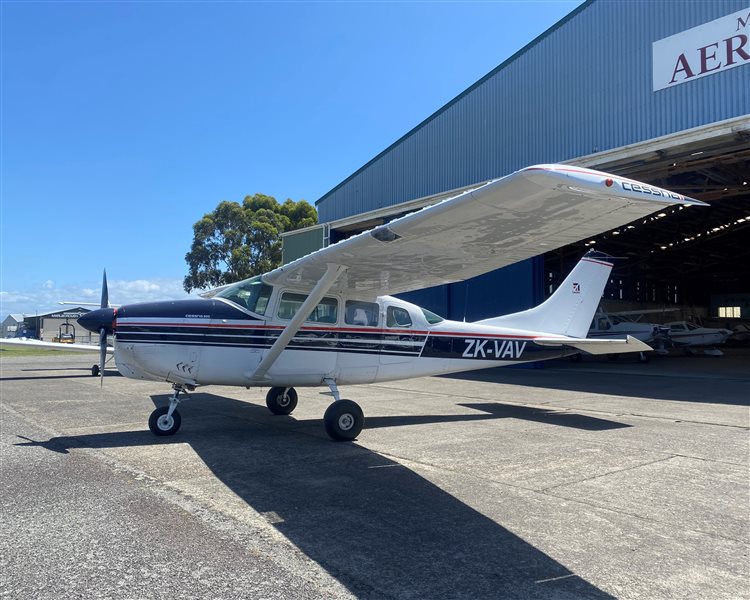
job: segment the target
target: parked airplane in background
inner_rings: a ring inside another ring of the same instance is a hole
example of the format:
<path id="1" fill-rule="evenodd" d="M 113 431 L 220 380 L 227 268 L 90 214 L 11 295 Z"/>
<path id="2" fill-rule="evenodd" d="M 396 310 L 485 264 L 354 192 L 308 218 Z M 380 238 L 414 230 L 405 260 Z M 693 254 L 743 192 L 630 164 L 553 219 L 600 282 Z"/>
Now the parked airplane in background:
<path id="1" fill-rule="evenodd" d="M 630 335 L 641 341 L 648 343 L 653 342 L 668 331 L 668 328 L 652 323 L 637 322 L 627 318 L 627 313 L 632 311 L 613 313 L 606 312 L 600 307 L 596 313 L 588 333 L 589 337 L 600 339 L 615 339 L 622 338 L 626 335 Z M 644 312 L 633 312 L 640 315 Z"/>
<path id="2" fill-rule="evenodd" d="M 327 433 L 335 440 L 354 440 L 364 425 L 363 411 L 354 401 L 341 399 L 338 386 L 451 373 L 560 357 L 582 351 L 596 355 L 649 350 L 649 346 L 630 336 L 621 340 L 589 339 L 585 337 L 613 265 L 605 254 L 588 252 L 548 300 L 529 310 L 470 323 L 448 321 L 420 307 L 387 295 L 464 280 L 626 224 L 671 204 L 705 205 L 678 194 L 606 173 L 562 165 L 540 165 L 524 169 L 315 252 L 265 274 L 205 293 L 201 299 L 143 303 L 110 308 L 105 284 L 100 308 L 79 318 L 80 325 L 100 335 L 100 347 L 100 365 L 104 362 L 107 334 L 115 335 L 114 354 L 118 370 L 127 377 L 169 382 L 174 389 L 169 406 L 154 410 L 148 424 L 156 435 L 174 435 L 182 422 L 177 408 L 182 393 L 210 384 L 271 388 L 265 401 L 274 414 L 290 414 L 298 402 L 294 386 L 328 386 L 334 399 L 323 417 Z M 501 294 L 503 290 L 487 289 L 486 294 Z"/>
<path id="3" fill-rule="evenodd" d="M 664 326 L 669 328 L 669 335 L 672 342 L 675 346 L 682 347 L 686 353 L 692 353 L 692 347 L 714 346 L 722 344 L 734 333 L 730 329 L 701 327 L 693 323 L 685 321 L 675 321 L 664 324 Z M 706 348 L 703 353 L 713 356 L 723 356 L 722 352 L 715 348 Z"/>
<path id="4" fill-rule="evenodd" d="M 596 339 L 621 339 L 629 335 L 645 343 L 655 346 L 654 350 L 660 354 L 668 354 L 665 348 L 670 328 L 653 323 L 641 322 L 637 320 L 646 314 L 656 312 L 662 313 L 673 309 L 654 309 L 626 311 L 611 313 L 599 307 L 595 315 L 588 333 L 588 337 Z M 648 358 L 645 353 L 639 352 L 641 362 L 647 362 Z"/>

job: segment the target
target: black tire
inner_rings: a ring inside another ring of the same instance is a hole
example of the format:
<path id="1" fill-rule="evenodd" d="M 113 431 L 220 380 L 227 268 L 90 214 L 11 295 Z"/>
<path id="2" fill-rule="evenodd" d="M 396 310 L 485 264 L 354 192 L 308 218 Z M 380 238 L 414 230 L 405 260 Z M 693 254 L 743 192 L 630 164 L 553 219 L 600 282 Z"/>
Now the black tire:
<path id="1" fill-rule="evenodd" d="M 92 376 L 96 377 L 99 376 L 100 372 L 100 368 L 99 365 L 95 364 L 94 364 L 91 369 Z"/>
<path id="2" fill-rule="evenodd" d="M 288 415 L 292 413 L 296 407 L 298 402 L 298 396 L 295 388 L 274 387 L 269 390 L 266 397 L 266 402 L 267 406 L 272 413 L 276 415 Z"/>
<path id="3" fill-rule="evenodd" d="M 328 435 L 335 441 L 352 441 L 357 437 L 363 428 L 365 421 L 363 413 L 359 405 L 350 400 L 340 400 L 331 404 L 326 411 L 324 417 L 325 428 Z"/>
<path id="4" fill-rule="evenodd" d="M 178 411 L 174 410 L 169 420 L 165 419 L 168 412 L 168 407 L 161 407 L 154 410 L 149 417 L 149 428 L 156 436 L 167 436 L 174 435 L 180 427 L 181 423 L 181 417 Z"/>

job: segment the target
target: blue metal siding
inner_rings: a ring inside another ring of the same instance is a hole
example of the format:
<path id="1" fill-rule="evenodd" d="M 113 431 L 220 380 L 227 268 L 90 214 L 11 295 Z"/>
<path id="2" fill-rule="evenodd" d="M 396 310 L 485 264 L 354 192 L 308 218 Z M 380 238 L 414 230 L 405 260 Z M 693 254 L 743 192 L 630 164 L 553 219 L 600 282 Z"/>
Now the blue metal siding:
<path id="1" fill-rule="evenodd" d="M 595 0 L 579 10 L 412 131 L 318 201 L 320 221 L 330 221 L 507 174 L 530 164 L 562 161 L 750 113 L 750 66 L 741 66 L 660 91 L 652 92 L 652 42 L 748 7 L 748 0 L 649 2 Z"/>
<path id="2" fill-rule="evenodd" d="M 539 304 L 543 299 L 541 285 L 543 269 L 543 257 L 535 257 L 462 282 L 399 294 L 398 297 L 423 307 L 451 320 L 471 322 L 527 309 Z"/>

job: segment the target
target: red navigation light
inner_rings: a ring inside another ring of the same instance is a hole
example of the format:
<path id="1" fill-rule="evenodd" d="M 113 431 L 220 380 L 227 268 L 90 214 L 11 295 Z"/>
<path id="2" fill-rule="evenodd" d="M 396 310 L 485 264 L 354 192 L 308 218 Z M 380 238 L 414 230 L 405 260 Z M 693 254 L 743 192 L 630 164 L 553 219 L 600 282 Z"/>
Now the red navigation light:
<path id="1" fill-rule="evenodd" d="M 608 177 L 605 181 L 605 184 L 607 187 L 611 187 L 612 186 L 614 182 L 613 179 L 609 178 Z"/>

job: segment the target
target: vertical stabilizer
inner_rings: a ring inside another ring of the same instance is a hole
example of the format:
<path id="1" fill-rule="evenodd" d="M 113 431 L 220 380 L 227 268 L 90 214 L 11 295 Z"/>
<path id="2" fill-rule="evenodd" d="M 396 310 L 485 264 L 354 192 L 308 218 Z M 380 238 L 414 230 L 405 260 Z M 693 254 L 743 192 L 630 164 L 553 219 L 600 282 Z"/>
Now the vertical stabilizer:
<path id="1" fill-rule="evenodd" d="M 498 326 L 557 334 L 583 339 L 587 334 L 613 265 L 610 256 L 591 250 L 582 258 L 550 298 L 543 303 L 529 310 L 484 320 L 478 323 Z"/>

